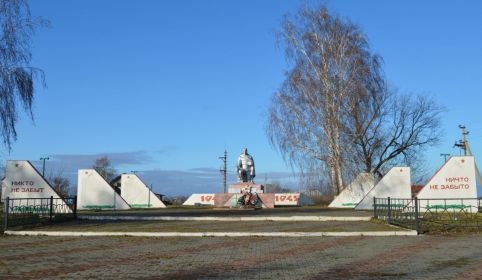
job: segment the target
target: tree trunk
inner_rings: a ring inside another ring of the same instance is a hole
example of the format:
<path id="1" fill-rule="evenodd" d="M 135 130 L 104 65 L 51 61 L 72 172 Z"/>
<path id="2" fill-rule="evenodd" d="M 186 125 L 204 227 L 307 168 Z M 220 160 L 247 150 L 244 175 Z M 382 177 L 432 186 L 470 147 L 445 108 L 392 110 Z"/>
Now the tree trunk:
<path id="1" fill-rule="evenodd" d="M 336 165 L 337 179 L 337 195 L 344 189 L 343 182 L 342 174 L 341 170 L 341 166 L 340 161 L 337 161 L 335 167 Z"/>
<path id="2" fill-rule="evenodd" d="M 334 165 L 332 163 L 330 166 L 331 184 L 331 189 L 334 196 L 336 196 L 340 193 L 338 193 L 337 174 L 336 169 Z"/>

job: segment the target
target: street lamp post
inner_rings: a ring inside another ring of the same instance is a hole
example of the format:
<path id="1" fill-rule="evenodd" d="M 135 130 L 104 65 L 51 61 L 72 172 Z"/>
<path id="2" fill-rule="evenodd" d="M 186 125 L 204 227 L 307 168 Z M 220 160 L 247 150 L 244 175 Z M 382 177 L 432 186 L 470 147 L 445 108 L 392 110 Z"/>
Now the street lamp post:
<path id="1" fill-rule="evenodd" d="M 44 178 L 45 168 L 45 161 L 50 159 L 48 158 L 50 157 L 41 157 L 40 160 L 43 161 L 42 175 Z"/>
<path id="2" fill-rule="evenodd" d="M 441 153 L 440 156 L 443 156 L 445 161 L 446 162 L 448 158 L 448 157 L 452 156 L 450 154 L 446 153 Z"/>

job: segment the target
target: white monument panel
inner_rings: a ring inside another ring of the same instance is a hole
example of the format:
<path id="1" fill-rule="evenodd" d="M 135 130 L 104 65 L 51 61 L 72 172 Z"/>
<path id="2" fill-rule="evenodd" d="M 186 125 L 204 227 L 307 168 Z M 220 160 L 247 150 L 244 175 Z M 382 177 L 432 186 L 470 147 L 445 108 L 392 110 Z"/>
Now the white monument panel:
<path id="1" fill-rule="evenodd" d="M 409 167 L 393 167 L 365 196 L 354 209 L 359 210 L 369 210 L 373 209 L 373 197 L 382 198 L 387 198 L 387 197 L 403 199 L 411 199 L 411 176 Z"/>
<path id="2" fill-rule="evenodd" d="M 193 194 L 182 204 L 189 206 L 189 205 L 193 206 L 197 204 L 200 205 L 210 205 L 214 206 L 215 205 L 214 200 L 215 194 Z"/>
<path id="3" fill-rule="evenodd" d="M 359 173 L 353 181 L 332 201 L 328 207 L 337 208 L 354 208 L 365 196 L 374 186 L 374 179 L 372 174 L 368 173 Z"/>
<path id="4" fill-rule="evenodd" d="M 78 169 L 77 206 L 79 210 L 94 209 L 98 209 L 121 210 L 130 209 L 130 207 L 126 201 L 112 188 L 98 172 L 93 169 Z"/>
<path id="5" fill-rule="evenodd" d="M 29 161 L 23 160 L 8 160 L 6 163 L 6 172 L 4 180 L 2 182 L 2 203 L 6 197 L 14 199 L 17 198 L 41 198 L 46 199 L 45 204 L 49 206 L 50 202 L 49 200 L 51 196 L 55 199 L 54 204 L 62 204 L 58 209 L 65 209 L 65 213 L 71 213 L 71 210 L 47 181 L 36 169 Z M 28 206 L 28 200 L 14 200 L 10 206 Z M 29 202 L 31 207 L 33 202 Z"/>
<path id="6" fill-rule="evenodd" d="M 136 174 L 121 174 L 121 195 L 128 204 L 133 208 L 164 208 L 166 207 L 162 201 L 148 188 Z"/>
<path id="7" fill-rule="evenodd" d="M 477 201 L 474 199 L 481 195 L 478 191 L 476 178 L 475 163 L 473 156 L 454 156 L 447 161 L 417 195 L 421 209 L 430 208 L 447 209 L 451 208 L 470 207 L 477 208 Z M 460 199 L 470 199 L 468 200 L 458 200 Z M 451 200 L 455 198 L 457 200 Z"/>
<path id="8" fill-rule="evenodd" d="M 275 193 L 275 200 L 274 205 L 277 206 L 300 206 L 300 193 Z"/>

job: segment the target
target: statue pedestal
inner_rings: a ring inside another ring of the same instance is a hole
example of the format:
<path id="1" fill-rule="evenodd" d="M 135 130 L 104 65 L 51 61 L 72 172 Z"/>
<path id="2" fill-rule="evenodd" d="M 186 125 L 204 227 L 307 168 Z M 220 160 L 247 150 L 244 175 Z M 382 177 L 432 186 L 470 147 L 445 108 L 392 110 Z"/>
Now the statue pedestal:
<path id="1" fill-rule="evenodd" d="M 217 207 L 234 207 L 238 206 L 238 199 L 243 196 L 241 195 L 243 194 L 229 193 L 217 193 L 219 194 L 215 194 L 214 201 L 214 205 Z M 275 194 L 271 193 L 266 194 L 264 193 L 258 193 L 258 197 L 260 204 L 257 204 L 265 208 L 274 208 L 275 204 Z"/>
<path id="2" fill-rule="evenodd" d="M 263 185 L 249 182 L 237 182 L 239 183 L 229 185 L 228 192 L 229 193 L 241 193 L 241 190 L 244 189 L 250 190 L 250 188 L 256 190 L 256 193 L 261 194 L 259 193 L 264 193 L 264 187 Z"/>
<path id="3" fill-rule="evenodd" d="M 228 192 L 226 193 L 219 193 L 215 194 L 214 205 L 218 207 L 234 207 L 238 205 L 238 200 L 243 196 L 242 191 L 244 188 L 248 191 L 255 192 L 258 194 L 258 198 L 262 207 L 267 208 L 274 208 L 274 194 L 264 194 L 264 185 L 248 182 L 237 182 L 239 183 L 229 185 Z"/>

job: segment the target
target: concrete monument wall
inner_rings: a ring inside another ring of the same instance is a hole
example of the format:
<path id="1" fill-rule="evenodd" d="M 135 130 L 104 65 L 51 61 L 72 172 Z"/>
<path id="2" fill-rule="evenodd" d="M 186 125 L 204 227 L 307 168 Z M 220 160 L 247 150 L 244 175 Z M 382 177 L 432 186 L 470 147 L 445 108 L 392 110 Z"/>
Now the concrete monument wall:
<path id="1" fill-rule="evenodd" d="M 411 199 L 411 176 L 409 167 L 393 167 L 365 196 L 358 204 L 355 208 L 357 210 L 373 210 L 373 197 L 382 198 L 388 198 L 386 197 L 405 199 Z"/>
<path id="2" fill-rule="evenodd" d="M 78 169 L 77 206 L 79 210 L 95 209 L 116 210 L 125 210 L 131 208 L 127 202 L 112 188 L 98 172 L 93 169 Z"/>
<path id="3" fill-rule="evenodd" d="M 215 204 L 214 199 L 215 201 L 215 194 L 193 194 L 182 204 L 188 206 L 193 206 L 197 204 L 202 205 L 207 205 L 214 206 Z"/>
<path id="4" fill-rule="evenodd" d="M 44 198 L 47 206 L 50 203 L 48 199 L 52 197 L 56 199 L 54 203 L 61 206 L 56 209 L 65 209 L 65 213 L 71 213 L 72 209 L 69 208 L 47 181 L 28 160 L 8 160 L 6 163 L 6 175 L 2 182 L 2 203 L 6 197 L 13 198 Z M 14 200 L 10 206 L 28 206 L 28 200 Z M 33 204 L 30 201 L 30 206 Z"/>
<path id="5" fill-rule="evenodd" d="M 164 208 L 166 207 L 162 201 L 148 188 L 136 174 L 121 174 L 121 195 L 124 200 L 133 208 Z"/>
<path id="6" fill-rule="evenodd" d="M 475 198 L 482 196 L 480 189 L 480 185 L 476 179 L 475 162 L 474 157 L 470 156 L 454 156 L 449 159 L 436 173 L 422 189 L 417 195 L 420 206 L 423 210 L 427 208 L 432 208 L 447 209 L 453 207 L 458 209 L 461 207 L 472 207 L 475 212 L 478 208 L 477 201 Z M 458 200 L 450 200 L 455 197 Z"/>
<path id="7" fill-rule="evenodd" d="M 354 208 L 366 195 L 374 186 L 374 179 L 372 174 L 368 173 L 359 173 L 353 181 L 332 201 L 328 207 L 337 208 Z"/>
<path id="8" fill-rule="evenodd" d="M 266 208 L 271 208 L 277 206 L 295 206 L 310 205 L 314 203 L 307 197 L 299 193 L 258 193 L 259 198 L 262 202 L 262 206 Z M 206 205 L 226 207 L 236 207 L 237 201 L 242 195 L 241 193 L 220 193 L 218 194 L 192 194 L 182 205 Z"/>

